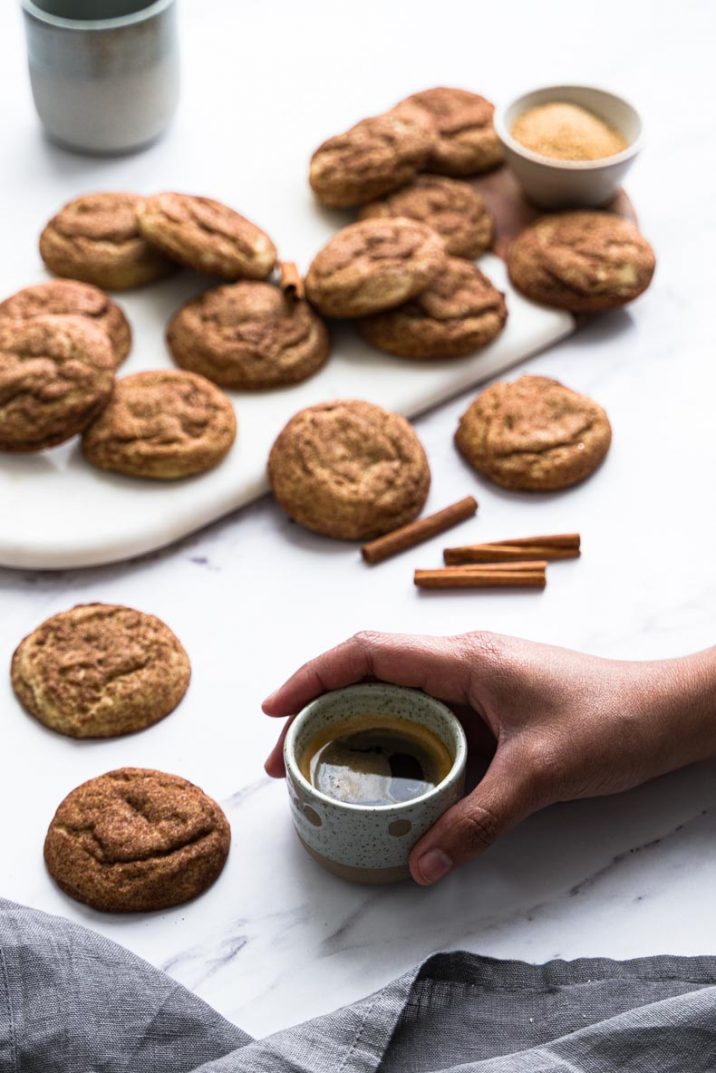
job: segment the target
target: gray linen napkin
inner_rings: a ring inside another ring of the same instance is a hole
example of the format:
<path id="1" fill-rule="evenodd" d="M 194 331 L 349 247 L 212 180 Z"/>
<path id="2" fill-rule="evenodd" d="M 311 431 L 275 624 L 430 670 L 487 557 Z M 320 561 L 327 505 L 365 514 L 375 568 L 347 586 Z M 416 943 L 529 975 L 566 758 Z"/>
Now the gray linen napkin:
<path id="1" fill-rule="evenodd" d="M 501 962 L 464 953 L 438 954 L 370 997 L 334 1013 L 256 1042 L 170 978 L 107 939 L 62 919 L 0 900 L 0 1073 L 284 1073 L 578 1073 L 715 1073 L 716 1063 L 716 958 L 659 957 L 622 962 L 594 958 L 536 966 L 520 962 Z"/>

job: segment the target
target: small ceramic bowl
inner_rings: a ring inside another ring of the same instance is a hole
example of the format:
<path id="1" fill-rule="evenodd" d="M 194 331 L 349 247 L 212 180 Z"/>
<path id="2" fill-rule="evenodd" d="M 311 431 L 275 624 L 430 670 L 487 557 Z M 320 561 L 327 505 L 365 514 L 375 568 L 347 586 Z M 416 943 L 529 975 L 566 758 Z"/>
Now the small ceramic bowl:
<path id="1" fill-rule="evenodd" d="M 457 802 L 463 794 L 467 748 L 464 732 L 458 719 L 444 704 L 419 691 L 380 683 L 358 685 L 327 693 L 305 707 L 291 724 L 284 744 L 284 756 L 294 825 L 304 847 L 315 860 L 331 872 L 345 879 L 365 883 L 387 883 L 405 879 L 409 875 L 408 859 L 413 846 L 447 809 Z M 299 767 L 299 760 L 310 740 L 320 731 L 332 724 L 340 724 L 353 717 L 376 713 L 423 725 L 433 731 L 449 749 L 454 761 L 448 775 L 439 785 L 423 795 L 398 805 L 361 805 L 344 803 L 322 793 L 305 778 Z"/>
<path id="2" fill-rule="evenodd" d="M 519 182 L 527 199 L 537 206 L 548 209 L 603 207 L 614 197 L 624 176 L 642 148 L 642 123 L 639 113 L 628 101 L 614 94 L 594 87 L 571 85 L 545 87 L 519 96 L 507 106 L 496 110 L 494 121 L 496 131 L 503 145 L 507 163 Z M 511 135 L 512 128 L 518 117 L 530 108 L 553 102 L 566 102 L 584 107 L 622 133 L 629 145 L 621 152 L 609 157 L 586 161 L 568 161 L 544 156 L 526 148 Z"/>

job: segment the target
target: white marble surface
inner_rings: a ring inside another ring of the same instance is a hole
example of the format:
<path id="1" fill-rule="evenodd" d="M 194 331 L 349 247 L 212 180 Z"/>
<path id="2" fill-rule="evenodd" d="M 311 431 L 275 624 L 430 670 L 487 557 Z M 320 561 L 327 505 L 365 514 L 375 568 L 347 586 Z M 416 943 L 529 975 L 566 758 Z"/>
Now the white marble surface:
<path id="1" fill-rule="evenodd" d="M 435 475 L 430 507 L 476 491 L 482 508 L 461 534 L 482 538 L 579 528 L 585 541 L 582 561 L 555 566 L 545 594 L 416 594 L 409 580 L 413 566 L 437 562 L 441 540 L 368 572 L 353 549 L 301 533 L 267 500 L 160 554 L 125 565 L 79 573 L 0 573 L 0 652 L 5 663 L 18 639 L 46 616 L 82 600 L 120 601 L 158 613 L 177 631 L 191 654 L 195 677 L 178 713 L 142 735 L 108 743 L 76 743 L 51 735 L 19 711 L 5 679 L 1 680 L 0 797 L 3 837 L 0 891 L 6 896 L 84 922 L 164 967 L 249 1031 L 260 1035 L 349 1001 L 373 989 L 437 947 L 453 947 L 538 961 L 556 956 L 714 953 L 716 766 L 694 768 L 617 798 L 553 808 L 527 822 L 487 855 L 431 892 L 407 886 L 384 890 L 352 888 L 319 872 L 293 839 L 283 787 L 262 776 L 261 763 L 277 729 L 258 712 L 261 698 L 301 661 L 362 627 L 441 633 L 484 627 L 619 657 L 659 657 L 713 644 L 716 571 L 713 555 L 716 367 L 713 344 L 714 132 L 708 100 L 716 10 L 707 3 L 602 2 L 598 9 L 551 0 L 539 4 L 364 0 L 360 8 L 327 1 L 204 0 L 183 6 L 185 87 L 179 122 L 164 143 L 122 164 L 124 181 L 140 189 L 179 185 L 224 196 L 290 238 L 291 218 L 284 204 L 263 204 L 261 175 L 280 167 L 288 185 L 301 182 L 292 131 L 300 127 L 306 156 L 321 137 L 415 88 L 440 83 L 465 84 L 500 100 L 533 84 L 575 79 L 615 87 L 644 108 L 650 143 L 628 186 L 661 261 L 653 289 L 627 312 L 609 314 L 528 366 L 593 395 L 609 410 L 616 436 L 606 466 L 584 486 L 560 495 L 530 498 L 502 493 L 479 482 L 454 455 L 451 437 L 464 397 L 418 421 Z M 174 911 L 140 918 L 99 916 L 61 897 L 43 872 L 43 832 L 59 799 L 78 782 L 121 764 L 162 767 L 195 780 L 224 804 L 233 825 L 233 851 L 222 879 L 204 898 Z M 0 77 L 3 105 L 2 263 L 20 255 L 58 201 L 83 189 L 113 185 L 113 163 L 70 156 L 43 143 L 36 129 L 23 68 L 20 19 L 11 3 L 0 14 Z M 217 140 L 234 142 L 235 168 L 217 171 Z M 82 503 L 66 506 L 82 524 Z"/>

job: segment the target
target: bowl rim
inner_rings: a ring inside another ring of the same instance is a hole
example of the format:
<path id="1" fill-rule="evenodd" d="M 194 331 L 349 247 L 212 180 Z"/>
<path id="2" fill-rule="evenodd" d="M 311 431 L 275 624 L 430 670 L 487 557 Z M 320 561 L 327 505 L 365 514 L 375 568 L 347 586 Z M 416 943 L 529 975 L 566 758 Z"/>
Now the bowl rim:
<path id="1" fill-rule="evenodd" d="M 356 813 L 388 815 L 392 812 L 400 814 L 417 804 L 425 803 L 442 792 L 459 777 L 467 761 L 467 741 L 464 729 L 454 712 L 445 704 L 421 690 L 378 681 L 359 683 L 324 693 L 310 702 L 296 715 L 289 726 L 284 743 L 283 753 L 286 770 L 308 796 L 331 807 Z M 302 726 L 329 697 L 359 693 L 366 693 L 373 690 L 418 695 L 422 701 L 426 701 L 452 725 L 457 739 L 457 747 L 452 766 L 443 780 L 429 791 L 405 802 L 388 805 L 363 805 L 340 801 L 320 791 L 302 775 L 295 753 L 295 739 Z"/>
<path id="2" fill-rule="evenodd" d="M 555 171 L 577 172 L 582 171 L 592 171 L 615 166 L 633 159 L 643 149 L 644 139 L 644 124 L 641 112 L 625 97 L 601 86 L 579 83 L 562 83 L 537 86 L 524 91 L 511 99 L 507 104 L 498 106 L 495 110 L 493 124 L 498 137 L 506 148 L 531 162 Z M 639 125 L 639 131 L 635 139 L 623 150 L 619 153 L 593 160 L 577 161 L 564 160 L 540 154 L 526 147 L 513 137 L 505 121 L 506 113 L 526 98 L 539 93 L 555 93 L 555 101 L 559 92 L 575 90 L 584 90 L 612 98 L 622 104 L 634 114 Z"/>
<path id="3" fill-rule="evenodd" d="M 136 11 L 122 16 L 117 16 L 99 19 L 76 19 L 68 17 L 54 15 L 45 11 L 33 0 L 20 0 L 20 5 L 27 16 L 47 25 L 60 29 L 80 31 L 100 31 L 127 27 L 151 19 L 176 3 L 176 0 L 152 0 Z"/>

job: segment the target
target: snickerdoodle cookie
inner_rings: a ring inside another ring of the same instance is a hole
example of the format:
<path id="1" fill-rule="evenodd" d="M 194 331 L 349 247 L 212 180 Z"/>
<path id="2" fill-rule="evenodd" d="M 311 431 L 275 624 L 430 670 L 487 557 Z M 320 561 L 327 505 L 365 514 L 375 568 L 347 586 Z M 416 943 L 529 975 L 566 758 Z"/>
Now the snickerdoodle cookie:
<path id="1" fill-rule="evenodd" d="M 342 400 L 309 407 L 292 418 L 275 441 L 269 457 L 269 478 L 275 498 L 293 519 L 310 530 L 340 539 L 361 540 L 382 534 L 411 521 L 420 513 L 429 490 L 430 470 L 424 450 L 412 427 L 404 418 L 367 402 L 352 400 Z"/>
<path id="2" fill-rule="evenodd" d="M 408 186 L 380 200 L 366 205 L 359 214 L 359 219 L 405 217 L 420 221 L 433 228 L 441 237 L 449 254 L 474 260 L 491 247 L 494 231 L 494 223 L 492 215 L 480 194 L 467 183 L 437 175 L 421 175 Z"/>
<path id="3" fill-rule="evenodd" d="M 139 226 L 145 238 L 167 256 L 185 266 L 230 280 L 242 278 L 263 279 L 269 276 L 276 262 L 276 248 L 267 234 L 250 221 L 223 203 L 209 198 L 169 192 L 160 194 L 144 199 L 138 208 Z"/>
<path id="4" fill-rule="evenodd" d="M 78 606 L 47 619 L 20 643 L 12 658 L 11 679 L 14 691 L 25 709 L 46 726 L 62 734 L 76 738 L 107 738 L 142 730 L 166 716 L 179 704 L 188 686 L 190 675 L 189 660 L 181 644 L 169 628 L 158 618 L 127 607 L 97 603 Z"/>
<path id="5" fill-rule="evenodd" d="M 108 401 L 114 384 L 115 356 L 107 333 L 84 317 L 44 315 L 27 321 L 0 318 L 0 450 L 16 452 L 33 452 L 60 444 L 85 428 Z"/>
<path id="6" fill-rule="evenodd" d="M 417 221 L 404 218 L 359 221 L 339 231 L 315 257 L 305 278 L 308 299 L 326 316 L 339 318 L 364 316 L 400 305 L 424 290 L 444 265 L 446 256 L 442 240 L 430 227 Z"/>
<path id="7" fill-rule="evenodd" d="M 444 267 L 422 293 L 401 307 L 360 319 L 357 326 L 363 337 L 374 346 L 395 355 L 418 359 L 449 358 L 467 355 L 487 345 L 502 329 L 507 318 L 507 311 L 503 295 L 476 266 L 460 258 L 448 257 Z"/>
<path id="8" fill-rule="evenodd" d="M 424 167 L 436 138 L 431 126 L 408 116 L 388 113 L 364 119 L 344 133 L 328 139 L 313 154 L 310 166 L 309 181 L 319 201 L 330 207 L 348 207 L 362 204 L 408 183 Z"/>
<path id="9" fill-rule="evenodd" d="M 46 226 L 40 237 L 40 253 L 47 267 L 56 275 L 86 282 L 110 290 L 124 290 L 142 286 L 164 277 L 174 271 L 174 266 L 156 251 L 140 234 L 136 211 L 141 197 L 130 193 L 101 192 L 81 196 L 68 203 Z"/>
<path id="10" fill-rule="evenodd" d="M 399 103 L 393 111 L 408 117 L 419 115 L 430 122 L 437 135 L 437 140 L 428 158 L 426 170 L 452 176 L 463 176 L 491 170 L 503 161 L 502 149 L 493 126 L 494 105 L 481 96 L 463 89 L 436 87 L 412 95 Z"/>
<path id="11" fill-rule="evenodd" d="M 212 289 L 187 303 L 170 321 L 167 334 L 168 345 L 175 360 L 182 367 L 199 373 L 225 388 L 242 389 L 261 389 L 299 382 L 310 376 L 324 364 L 331 350 L 327 327 L 305 300 L 285 294 L 276 286 L 263 282 L 245 281 Z"/>
<path id="12" fill-rule="evenodd" d="M 67 895 L 95 909 L 107 912 L 138 912 L 164 909 L 187 902 L 207 890 L 219 876 L 228 857 L 231 835 L 229 824 L 221 808 L 198 787 L 178 776 L 141 768 L 119 768 L 81 784 L 62 801 L 50 824 L 44 844 L 44 859 L 50 875 Z"/>
<path id="13" fill-rule="evenodd" d="M 117 381 L 110 403 L 82 435 L 82 448 L 85 458 L 99 468 L 131 476 L 167 480 L 199 474 L 216 466 L 227 454 L 236 437 L 236 421 L 232 405 L 222 391 L 203 377 L 190 372 L 164 370 L 138 373 Z"/>
<path id="14" fill-rule="evenodd" d="M 643 292 L 651 281 L 655 267 L 654 252 L 634 223 L 614 214 L 596 211 L 576 211 L 542 216 L 524 230 L 511 244 L 507 258 L 509 274 L 514 285 L 528 297 L 542 303 L 576 312 L 592 312 L 626 304 Z"/>
<path id="15" fill-rule="evenodd" d="M 0 317 L 21 320 L 31 320 L 43 315 L 79 315 L 87 318 L 107 333 L 113 348 L 116 365 L 122 364 L 128 353 L 131 345 L 131 331 L 128 321 L 119 306 L 97 287 L 74 280 L 57 279 L 23 288 L 0 304 Z"/>
<path id="16" fill-rule="evenodd" d="M 575 392 L 553 379 L 537 376 L 524 376 L 515 381 L 495 383 L 478 395 L 460 420 L 455 442 L 460 451 L 476 470 L 504 488 L 516 490 L 552 491 L 568 487 L 588 477 L 603 461 L 611 443 L 611 427 L 605 411 L 591 399 Z"/>

